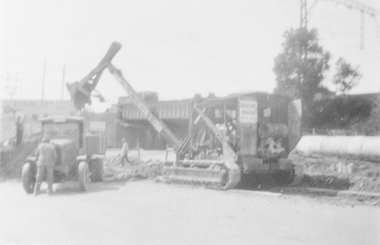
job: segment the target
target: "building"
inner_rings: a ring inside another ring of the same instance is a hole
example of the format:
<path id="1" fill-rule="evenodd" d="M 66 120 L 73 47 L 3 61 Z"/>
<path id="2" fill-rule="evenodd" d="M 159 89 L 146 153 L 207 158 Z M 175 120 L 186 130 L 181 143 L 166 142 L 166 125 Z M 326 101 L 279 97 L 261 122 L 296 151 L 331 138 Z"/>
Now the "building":
<path id="1" fill-rule="evenodd" d="M 23 128 L 23 134 L 24 138 L 28 137 L 32 135 L 40 132 L 40 124 L 38 121 L 39 118 L 54 116 L 72 116 L 76 115 L 75 109 L 70 101 L 39 100 L 1 100 L 1 117 L 0 115 L 1 128 L 0 143 L 10 139 L 14 138 L 16 134 L 16 122 L 18 121 L 22 124 Z"/>
<path id="2" fill-rule="evenodd" d="M 106 147 L 111 148 L 113 148 L 117 146 L 117 139 L 116 135 L 117 133 L 116 128 L 117 130 L 116 117 L 117 113 L 117 108 L 114 104 L 110 109 L 105 112 L 101 113 L 93 113 L 85 114 L 84 117 L 84 126 L 87 132 L 88 131 L 94 130 L 94 127 L 97 127 L 98 129 L 95 128 L 95 130 L 104 134 L 106 138 Z"/>
<path id="3" fill-rule="evenodd" d="M 166 142 L 155 130 L 136 107 L 129 97 L 120 97 L 118 102 L 117 123 L 117 146 L 121 146 L 121 140 L 124 136 L 126 138 L 130 147 L 135 147 L 138 145 L 145 149 L 166 149 Z M 171 130 L 180 140 L 185 138 L 187 134 L 189 125 L 189 119 L 191 111 L 191 99 L 162 101 L 158 101 L 158 94 L 151 92 L 140 93 L 140 95 L 148 105 L 153 113 L 168 126 Z"/>

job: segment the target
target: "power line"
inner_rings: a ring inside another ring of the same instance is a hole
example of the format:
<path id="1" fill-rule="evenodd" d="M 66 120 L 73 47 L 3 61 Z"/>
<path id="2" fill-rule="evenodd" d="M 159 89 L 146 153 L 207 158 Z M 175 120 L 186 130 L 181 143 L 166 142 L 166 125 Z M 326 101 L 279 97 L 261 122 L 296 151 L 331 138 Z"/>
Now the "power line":
<path id="1" fill-rule="evenodd" d="M 308 11 L 308 20 L 309 20 L 314 12 L 314 11 L 316 8 L 318 1 L 319 0 L 315 0 L 314 2 Z"/>
<path id="2" fill-rule="evenodd" d="M 326 1 L 331 1 L 337 3 L 337 5 L 343 5 L 347 7 L 348 9 L 352 9 L 359 10 L 361 15 L 360 22 L 360 36 L 361 40 L 360 45 L 361 49 L 364 49 L 364 45 L 365 25 L 365 14 L 369 15 L 370 17 L 374 19 L 376 27 L 377 35 L 379 38 L 380 36 L 380 26 L 376 18 L 378 16 L 380 16 L 380 11 L 374 8 L 352 0 L 323 0 Z M 305 1 L 307 0 L 303 0 L 301 1 Z"/>

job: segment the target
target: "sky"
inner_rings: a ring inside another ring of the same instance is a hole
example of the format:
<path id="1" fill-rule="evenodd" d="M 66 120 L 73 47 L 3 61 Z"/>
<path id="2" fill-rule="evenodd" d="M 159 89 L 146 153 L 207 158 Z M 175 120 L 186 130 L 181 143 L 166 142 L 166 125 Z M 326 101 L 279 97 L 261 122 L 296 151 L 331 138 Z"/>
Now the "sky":
<path id="1" fill-rule="evenodd" d="M 1 72 L 1 99 L 70 99 L 63 84 L 80 80 L 96 66 L 104 55 L 113 41 L 120 42 L 123 46 L 113 61 L 114 66 L 122 70 L 124 76 L 137 91 L 157 91 L 161 100 L 191 98 L 197 93 L 207 96 L 209 92 L 221 97 L 232 93 L 257 91 L 272 92 L 275 86 L 274 59 L 282 51 L 283 33 L 291 28 L 298 28 L 300 24 L 300 0 L 241 0 L 237 1 L 223 0 L 133 0 L 110 0 L 106 1 L 94 0 L 0 0 Z M 376 93 L 380 91 L 380 37 L 373 17 L 366 15 L 364 21 L 364 49 L 360 49 L 361 11 L 349 9 L 330 0 L 319 0 L 309 14 L 308 27 L 318 29 L 320 45 L 333 55 L 330 62 L 331 70 L 324 82 L 327 86 L 332 77 L 336 60 L 342 57 L 364 74 L 359 84 L 351 93 Z M 104 72 L 97 89 L 108 101 L 116 103 L 118 98 L 127 94 L 112 76 L 108 72 Z M 361 3 L 380 10 L 380 0 L 356 0 Z M 308 0 L 309 9 L 315 0 Z M 380 14 L 376 19 L 380 24 Z"/>

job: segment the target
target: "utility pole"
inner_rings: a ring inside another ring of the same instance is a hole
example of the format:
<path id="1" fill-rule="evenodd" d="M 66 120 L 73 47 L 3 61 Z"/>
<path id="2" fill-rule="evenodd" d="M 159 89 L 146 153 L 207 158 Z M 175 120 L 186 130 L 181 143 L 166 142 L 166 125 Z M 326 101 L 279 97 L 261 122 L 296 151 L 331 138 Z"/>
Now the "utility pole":
<path id="1" fill-rule="evenodd" d="M 300 0 L 300 31 L 305 32 L 306 36 L 308 32 L 307 23 L 308 25 L 308 15 L 307 0 Z M 299 57 L 301 62 L 303 63 L 307 62 L 307 55 L 308 43 L 302 43 L 301 41 L 299 49 Z M 303 82 L 304 78 L 303 74 L 299 73 L 297 74 L 298 80 L 298 86 L 302 86 L 301 85 Z"/>
<path id="2" fill-rule="evenodd" d="M 14 95 L 17 94 L 19 88 L 18 87 L 18 72 L 14 72 L 14 79 L 10 79 L 9 71 L 8 73 L 7 71 L 7 75 L 6 79 L 7 83 L 6 88 L 7 92 L 10 96 L 10 100 L 12 100 L 14 99 Z"/>
<path id="3" fill-rule="evenodd" d="M 46 60 L 44 60 L 43 76 L 42 83 L 42 91 L 41 100 L 45 99 L 44 98 L 45 81 L 46 66 Z"/>
<path id="4" fill-rule="evenodd" d="M 380 16 L 380 12 L 379 10 L 361 3 L 357 1 L 351 0 L 324 0 L 326 1 L 330 1 L 335 2 L 338 6 L 339 4 L 343 5 L 349 9 L 354 9 L 360 11 L 361 15 L 361 19 L 360 36 L 361 40 L 360 41 L 360 49 L 364 49 L 364 34 L 365 27 L 364 29 L 365 23 L 365 16 L 366 14 L 372 18 L 374 20 L 378 37 L 380 37 L 380 26 L 376 18 L 376 17 Z"/>
<path id="5" fill-rule="evenodd" d="M 307 0 L 300 0 L 300 29 L 306 31 L 304 32 L 308 33 L 308 20 L 312 14 L 312 12 L 315 8 L 318 1 L 319 0 L 314 0 L 314 1 L 310 8 L 308 10 Z M 300 54 L 303 61 L 307 60 L 307 52 L 308 44 L 306 43 L 305 45 L 301 47 L 301 52 Z"/>
<path id="6" fill-rule="evenodd" d="M 64 65 L 63 68 L 62 82 L 61 87 L 61 100 L 65 99 L 64 98 L 64 94 L 65 80 L 65 71 L 66 65 Z"/>
<path id="7" fill-rule="evenodd" d="M 364 48 L 364 37 L 365 31 L 364 33 L 365 28 L 364 30 L 365 22 L 365 13 L 362 9 L 361 12 L 361 28 L 360 32 L 361 31 L 360 39 L 361 43 L 360 41 L 360 47 L 362 51 Z"/>
<path id="8" fill-rule="evenodd" d="M 353 0 L 325 0 L 323 1 L 328 1 L 335 2 L 338 6 L 339 4 L 343 5 L 349 9 L 354 9 L 360 11 L 361 16 L 360 20 L 361 24 L 360 29 L 360 47 L 363 51 L 364 47 L 365 25 L 365 15 L 367 15 L 371 17 L 374 21 L 376 27 L 377 37 L 380 38 L 380 25 L 376 17 L 380 17 L 380 11 L 377 9 L 372 7 Z M 301 0 L 301 17 L 302 15 L 302 2 L 307 0 Z M 380 99 L 380 90 L 379 92 L 379 101 Z M 302 16 L 301 18 L 301 26 L 302 24 Z M 306 17 L 307 15 L 307 10 L 306 12 Z M 307 22 L 307 17 L 306 20 Z"/>
<path id="9" fill-rule="evenodd" d="M 16 71 L 15 76 L 15 80 L 14 84 L 15 88 L 15 95 L 18 89 L 18 74 Z"/>
<path id="10" fill-rule="evenodd" d="M 300 0 L 300 27 L 301 29 L 304 28 L 307 30 L 307 23 L 308 19 L 307 21 L 308 15 L 307 4 L 307 0 Z"/>
<path id="11" fill-rule="evenodd" d="M 7 83 L 6 88 L 7 92 L 9 95 L 10 96 L 10 100 L 13 100 L 13 96 L 16 92 L 16 85 L 12 82 L 11 82 L 9 74 L 9 72 L 7 72 L 6 81 L 6 85 Z"/>

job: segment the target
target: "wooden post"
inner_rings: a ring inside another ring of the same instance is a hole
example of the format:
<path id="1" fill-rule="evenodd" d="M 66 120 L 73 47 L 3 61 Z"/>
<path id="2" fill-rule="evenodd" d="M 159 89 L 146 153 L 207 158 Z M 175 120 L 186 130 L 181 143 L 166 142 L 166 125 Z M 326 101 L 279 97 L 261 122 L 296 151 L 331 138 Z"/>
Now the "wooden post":
<path id="1" fill-rule="evenodd" d="M 46 65 L 46 60 L 44 60 L 43 76 L 42 83 L 42 89 L 41 100 L 45 99 L 44 98 L 45 81 Z"/>
<path id="2" fill-rule="evenodd" d="M 166 162 L 168 158 L 168 154 L 169 148 L 167 144 L 166 149 L 166 153 L 165 160 Z"/>
<path id="3" fill-rule="evenodd" d="M 66 65 L 64 65 L 63 68 L 62 82 L 61 87 L 61 100 L 65 99 L 64 98 L 64 93 L 65 81 L 64 83 L 65 79 L 65 69 Z"/>

